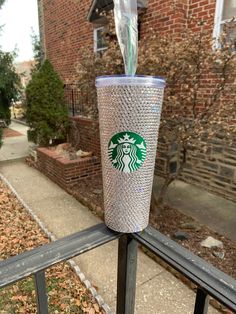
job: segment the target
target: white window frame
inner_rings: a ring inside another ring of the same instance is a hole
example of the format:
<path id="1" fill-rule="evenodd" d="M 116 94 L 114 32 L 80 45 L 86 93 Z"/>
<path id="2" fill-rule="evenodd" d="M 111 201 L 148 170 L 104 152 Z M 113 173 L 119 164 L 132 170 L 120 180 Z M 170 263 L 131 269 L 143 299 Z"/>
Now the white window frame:
<path id="1" fill-rule="evenodd" d="M 216 0 L 215 18 L 214 21 L 213 38 L 215 39 L 214 46 L 215 50 L 217 48 L 219 48 L 219 44 L 218 40 L 220 36 L 221 30 L 221 25 L 225 23 L 230 21 L 231 19 L 222 20 L 223 11 L 224 5 L 224 0 Z"/>
<path id="2" fill-rule="evenodd" d="M 98 32 L 99 30 L 103 30 L 104 28 L 104 26 L 101 27 L 96 28 L 95 27 L 93 32 L 94 36 L 94 52 L 97 52 L 102 51 L 107 49 L 107 47 L 99 48 L 97 48 L 98 36 Z"/>

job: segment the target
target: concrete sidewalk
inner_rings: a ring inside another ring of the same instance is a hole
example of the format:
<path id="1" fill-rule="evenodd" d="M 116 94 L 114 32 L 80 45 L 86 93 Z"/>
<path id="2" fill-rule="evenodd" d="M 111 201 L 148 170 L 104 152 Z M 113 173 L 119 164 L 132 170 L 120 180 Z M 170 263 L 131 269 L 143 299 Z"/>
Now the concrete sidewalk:
<path id="1" fill-rule="evenodd" d="M 3 139 L 3 145 L 1 149 L 0 150 L 0 162 L 3 161 L 21 159 L 28 155 L 29 145 L 29 143 L 27 139 L 27 133 L 28 127 L 19 123 L 13 122 L 12 121 L 9 127 L 9 128 L 19 132 L 22 135 L 11 137 L 7 137 Z"/>
<path id="2" fill-rule="evenodd" d="M 165 197 L 165 202 L 171 206 L 181 211 L 187 215 L 196 219 L 201 223 L 205 225 L 234 241 L 236 241 L 236 234 L 235 230 L 236 224 L 236 204 L 233 202 L 216 195 L 208 192 L 198 187 L 179 180 L 175 180 L 169 187 L 167 193 Z M 154 182 L 156 192 L 159 191 L 161 186 L 163 182 L 163 178 L 155 177 Z"/>
<path id="3" fill-rule="evenodd" d="M 59 238 L 87 228 L 101 222 L 101 220 L 93 215 L 89 209 L 85 207 L 46 177 L 36 170 L 27 166 L 22 160 L 16 161 L 0 162 L 0 173 L 7 179 L 24 201 L 54 235 Z M 139 314 L 150 313 L 148 314 L 165 313 L 185 314 L 193 313 L 195 293 L 164 269 L 139 250 L 138 257 L 137 286 L 136 297 L 136 309 L 135 313 Z M 104 299 L 107 304 L 115 311 L 116 295 L 117 250 L 117 241 L 116 241 L 79 256 L 76 260 L 80 268 L 93 285 L 97 287 L 98 292 Z M 210 308 L 208 313 L 219 313 L 215 309 Z M 14 152 L 16 157 L 18 152 Z M 19 130 L 16 126 L 14 129 Z"/>

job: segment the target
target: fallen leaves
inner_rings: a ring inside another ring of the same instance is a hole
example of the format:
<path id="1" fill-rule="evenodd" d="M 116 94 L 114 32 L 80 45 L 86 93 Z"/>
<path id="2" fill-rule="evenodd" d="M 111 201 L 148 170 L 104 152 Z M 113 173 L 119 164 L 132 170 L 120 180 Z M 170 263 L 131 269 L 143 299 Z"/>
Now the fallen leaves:
<path id="1" fill-rule="evenodd" d="M 32 249 L 50 241 L 37 224 L 28 213 L 12 192 L 0 180 L 0 259 L 6 259 L 10 257 Z M 67 313 L 76 313 L 101 314 L 105 313 L 99 307 L 92 295 L 82 284 L 76 275 L 67 264 L 61 263 L 52 267 L 46 271 L 47 288 L 48 294 L 49 312 L 62 314 Z M 32 278 L 28 278 L 8 287 L 0 290 L 0 313 L 16 313 L 32 314 L 37 313 L 36 299 L 35 296 L 34 282 Z"/>

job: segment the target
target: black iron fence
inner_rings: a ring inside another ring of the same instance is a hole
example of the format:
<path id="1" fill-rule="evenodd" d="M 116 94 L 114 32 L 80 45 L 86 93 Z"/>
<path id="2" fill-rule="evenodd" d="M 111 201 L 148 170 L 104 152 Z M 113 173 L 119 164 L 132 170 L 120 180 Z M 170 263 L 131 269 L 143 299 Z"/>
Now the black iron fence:
<path id="1" fill-rule="evenodd" d="M 84 105 L 81 101 L 79 96 L 79 92 L 78 87 L 76 84 L 65 84 L 64 87 L 64 91 L 66 102 L 68 109 L 70 115 L 73 116 L 80 115 L 84 115 L 85 111 L 85 109 Z"/>
<path id="2" fill-rule="evenodd" d="M 178 271 L 184 276 L 197 285 L 197 290 L 195 302 L 195 306 L 193 310 L 194 314 L 202 314 L 207 312 L 210 295 L 232 311 L 236 311 L 236 281 L 197 256 L 187 250 L 151 227 L 146 228 L 143 232 L 130 234 L 121 234 L 108 229 L 104 224 L 100 224 L 85 230 L 74 234 L 32 250 L 10 258 L 0 262 L 0 288 L 7 286 L 27 277 L 33 274 L 36 290 L 36 295 L 39 314 L 48 314 L 48 308 L 45 275 L 45 270 L 53 265 L 84 253 L 119 238 L 118 255 L 117 294 L 117 314 L 134 314 L 136 279 L 137 257 L 137 248 L 139 243 Z"/>

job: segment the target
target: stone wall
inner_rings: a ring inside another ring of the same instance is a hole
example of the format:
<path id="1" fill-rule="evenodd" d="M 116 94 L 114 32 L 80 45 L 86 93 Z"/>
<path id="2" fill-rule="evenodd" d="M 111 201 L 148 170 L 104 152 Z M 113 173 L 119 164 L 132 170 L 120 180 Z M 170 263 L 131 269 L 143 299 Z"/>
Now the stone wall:
<path id="1" fill-rule="evenodd" d="M 96 156 L 74 159 L 76 160 L 70 160 L 59 155 L 54 151 L 47 148 L 37 148 L 37 165 L 38 169 L 61 187 L 66 190 L 70 189 L 74 185 L 85 178 L 88 177 L 94 176 L 101 173 L 101 166 L 100 159 Z"/>
<path id="2" fill-rule="evenodd" d="M 190 183 L 201 186 L 205 189 L 211 191 L 231 200 L 236 201 L 236 142 L 230 146 L 225 145 L 223 139 L 216 138 L 210 141 L 210 146 L 206 153 L 201 153 L 193 154 L 187 159 L 187 163 L 181 179 Z"/>
<path id="3" fill-rule="evenodd" d="M 203 142 L 201 147 L 207 147 L 206 151 L 199 152 L 189 149 L 187 160 L 184 170 L 180 177 L 183 180 L 203 188 L 214 193 L 222 196 L 231 200 L 236 201 L 236 142 L 232 143 L 230 146 L 225 144 L 223 138 L 216 138 L 208 140 L 207 144 Z M 157 157 L 156 162 L 155 173 L 164 177 L 169 173 L 176 171 L 180 161 L 181 155 L 181 150 L 174 146 L 170 147 L 161 141 L 158 144 Z"/>

